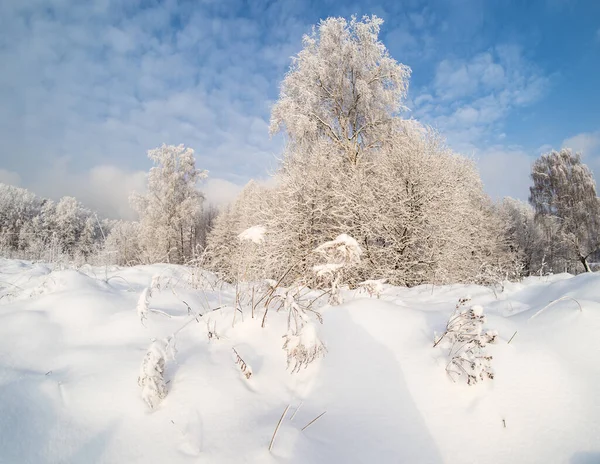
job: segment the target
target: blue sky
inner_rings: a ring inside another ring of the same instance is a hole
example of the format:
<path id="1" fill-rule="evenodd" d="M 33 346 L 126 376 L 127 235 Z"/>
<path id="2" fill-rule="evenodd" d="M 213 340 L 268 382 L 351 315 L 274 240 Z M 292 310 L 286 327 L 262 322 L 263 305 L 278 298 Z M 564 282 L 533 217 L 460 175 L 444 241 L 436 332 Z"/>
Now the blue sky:
<path id="1" fill-rule="evenodd" d="M 45 196 L 71 195 L 109 215 L 131 216 L 126 200 L 130 190 L 144 188 L 144 174 L 150 167 L 145 151 L 163 143 L 183 143 L 195 149 L 199 167 L 210 171 L 210 179 L 204 187 L 211 201 L 227 201 L 249 178 L 266 179 L 273 172 L 282 143 L 282 138 L 268 139 L 268 115 L 291 57 L 300 50 L 302 35 L 323 17 L 376 14 L 385 20 L 381 37 L 393 57 L 413 69 L 408 102 L 409 115 L 439 129 L 454 149 L 477 160 L 487 191 L 495 198 L 507 195 L 527 199 L 530 163 L 542 152 L 567 145 L 583 152 L 585 161 L 600 176 L 600 2 L 594 0 L 482 1 L 466 0 L 357 2 L 307 1 L 130 1 L 8 0 L 0 4 L 0 100 L 0 181 L 21 185 Z"/>

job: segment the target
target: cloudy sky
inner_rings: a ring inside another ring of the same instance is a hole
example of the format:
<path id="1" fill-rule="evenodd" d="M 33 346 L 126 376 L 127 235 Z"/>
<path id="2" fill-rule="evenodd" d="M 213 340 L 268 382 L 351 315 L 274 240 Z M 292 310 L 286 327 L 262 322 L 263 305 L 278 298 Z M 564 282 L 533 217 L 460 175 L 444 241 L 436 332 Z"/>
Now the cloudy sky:
<path id="1" fill-rule="evenodd" d="M 283 140 L 268 138 L 269 111 L 292 56 L 300 50 L 302 35 L 323 17 L 376 14 L 385 20 L 381 36 L 392 56 L 413 69 L 408 105 L 411 116 L 440 129 L 454 149 L 477 159 L 488 194 L 496 198 L 507 195 L 527 199 L 530 162 L 547 149 L 568 146 L 583 152 L 585 161 L 600 176 L 600 4 L 598 0 L 477 1 L 473 0 L 403 1 L 251 1 L 5 0 L 0 3 L 0 181 L 22 186 L 44 196 L 72 195 L 109 216 L 131 217 L 126 198 L 131 190 L 141 190 L 150 164 L 145 151 L 162 143 L 185 144 L 196 150 L 198 166 L 211 172 L 204 189 L 212 202 L 228 201 L 250 178 L 265 179 L 274 171 Z"/>

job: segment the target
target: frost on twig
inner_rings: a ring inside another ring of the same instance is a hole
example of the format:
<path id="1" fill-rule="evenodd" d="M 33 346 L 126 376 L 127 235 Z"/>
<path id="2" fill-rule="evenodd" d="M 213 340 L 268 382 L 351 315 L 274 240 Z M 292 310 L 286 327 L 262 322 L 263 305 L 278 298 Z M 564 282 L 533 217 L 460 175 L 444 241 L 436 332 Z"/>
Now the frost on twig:
<path id="1" fill-rule="evenodd" d="M 241 372 L 245 377 L 246 379 L 250 379 L 253 373 L 251 368 L 241 357 L 235 348 L 232 348 L 234 355 L 235 364 L 239 366 Z"/>
<path id="2" fill-rule="evenodd" d="M 153 290 L 157 290 L 160 291 L 161 287 L 161 275 L 159 274 L 155 274 L 152 278 L 151 283 L 151 287 L 149 287 Z"/>
<path id="3" fill-rule="evenodd" d="M 346 234 L 341 234 L 334 240 L 324 243 L 315 249 L 314 252 L 325 257 L 326 263 L 313 266 L 313 271 L 318 279 L 321 279 L 323 283 L 331 288 L 329 304 L 336 305 L 343 303 L 340 291 L 340 286 L 343 276 L 343 271 L 350 267 L 359 263 L 362 250 L 355 239 Z"/>
<path id="4" fill-rule="evenodd" d="M 459 300 L 455 310 L 447 323 L 446 330 L 438 340 L 434 343 L 434 347 L 444 340 L 450 347 L 449 354 L 450 359 L 445 370 L 451 375 L 465 376 L 467 383 L 472 385 L 486 378 L 494 379 L 494 373 L 491 367 L 492 357 L 484 351 L 488 343 L 494 343 L 497 339 L 497 333 L 493 331 L 484 331 L 483 326 L 486 320 L 481 306 L 475 305 L 467 308 L 466 304 L 471 298 L 464 298 Z"/>
<path id="5" fill-rule="evenodd" d="M 141 323 L 145 326 L 145 322 L 147 319 L 149 310 L 150 300 L 152 293 L 151 288 L 146 287 L 142 292 L 138 300 L 137 307 L 137 313 Z"/>
<path id="6" fill-rule="evenodd" d="M 322 323 L 322 318 L 321 314 L 310 307 L 315 300 L 308 304 L 300 300 L 301 291 L 305 288 L 302 284 L 294 287 L 288 288 L 284 293 L 276 295 L 275 299 L 281 301 L 281 305 L 287 314 L 288 320 L 288 328 L 287 332 L 283 337 L 285 340 L 282 348 L 287 351 L 287 367 L 292 369 L 292 373 L 298 372 L 302 367 L 306 367 L 312 362 L 325 354 L 326 350 L 324 345 L 318 336 L 316 329 L 310 320 L 309 313 L 312 313 L 317 320 Z"/>
<path id="7" fill-rule="evenodd" d="M 386 281 L 386 279 L 380 279 L 378 280 L 367 280 L 363 282 L 359 283 L 360 290 L 365 292 L 371 297 L 381 298 L 380 297 L 383 290 L 383 285 Z"/>
<path id="8" fill-rule="evenodd" d="M 155 340 L 150 346 L 142 362 L 138 379 L 138 384 L 142 389 L 142 398 L 148 405 L 153 410 L 167 394 L 167 390 L 164 375 L 166 363 L 168 358 L 173 359 L 176 353 L 175 342 L 174 337 L 168 337 L 167 339 Z"/>

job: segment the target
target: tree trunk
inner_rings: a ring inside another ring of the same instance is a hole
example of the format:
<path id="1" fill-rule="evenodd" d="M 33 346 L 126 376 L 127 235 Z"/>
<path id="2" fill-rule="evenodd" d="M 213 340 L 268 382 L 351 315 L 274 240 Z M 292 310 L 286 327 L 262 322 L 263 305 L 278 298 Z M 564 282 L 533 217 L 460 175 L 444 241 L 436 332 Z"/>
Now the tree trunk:
<path id="1" fill-rule="evenodd" d="M 591 272 L 591 269 L 587 261 L 586 257 L 580 256 L 580 260 L 584 267 L 586 273 L 587 272 Z"/>
<path id="2" fill-rule="evenodd" d="M 180 257 L 180 264 L 184 264 L 185 260 L 184 249 L 184 242 L 183 229 L 183 225 L 180 225 L 180 242 L 181 246 Z"/>

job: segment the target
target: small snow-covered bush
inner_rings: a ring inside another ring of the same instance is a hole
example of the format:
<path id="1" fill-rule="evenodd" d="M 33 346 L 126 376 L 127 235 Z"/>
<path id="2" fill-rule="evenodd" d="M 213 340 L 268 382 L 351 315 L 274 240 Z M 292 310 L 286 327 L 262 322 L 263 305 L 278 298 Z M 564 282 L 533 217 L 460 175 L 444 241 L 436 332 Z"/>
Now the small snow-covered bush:
<path id="1" fill-rule="evenodd" d="M 483 326 L 486 320 L 481 306 L 475 304 L 467 309 L 466 305 L 470 300 L 470 297 L 460 299 L 446 326 L 446 330 L 434 344 L 434 348 L 444 340 L 446 344 L 450 346 L 449 355 L 450 359 L 445 369 L 451 377 L 454 373 L 459 376 L 464 375 L 468 384 L 472 385 L 486 378 L 494 379 L 494 373 L 491 367 L 492 356 L 486 354 L 485 348 L 488 343 L 495 343 L 498 334 L 494 331 L 484 331 Z"/>
<path id="2" fill-rule="evenodd" d="M 367 293 L 371 297 L 381 298 L 380 297 L 383 290 L 383 285 L 386 281 L 386 279 L 381 279 L 377 280 L 367 280 L 359 284 L 360 290 Z"/>
<path id="3" fill-rule="evenodd" d="M 299 372 L 302 367 L 306 368 L 309 364 L 325 354 L 326 348 L 318 336 L 316 329 L 312 323 L 304 323 L 298 330 L 290 330 L 284 337 L 285 341 L 283 347 L 287 353 L 287 362 L 288 368 L 292 367 L 292 373 Z"/>
<path id="4" fill-rule="evenodd" d="M 322 319 L 321 314 L 309 308 L 309 306 L 300 305 L 299 298 L 301 288 L 293 288 L 287 290 L 282 297 L 284 310 L 288 313 L 288 331 L 283 337 L 285 340 L 282 348 L 287 351 L 287 366 L 292 368 L 292 373 L 297 372 L 303 367 L 305 368 L 312 362 L 318 358 L 324 356 L 326 349 L 324 345 L 318 336 L 316 328 L 312 323 L 309 318 L 308 312 L 312 312 L 321 323 Z"/>
<path id="5" fill-rule="evenodd" d="M 151 288 L 146 287 L 142 292 L 138 300 L 137 307 L 137 313 L 141 323 L 145 326 L 145 321 L 147 320 L 149 308 L 150 300 L 152 293 Z"/>
<path id="6" fill-rule="evenodd" d="M 315 249 L 314 252 L 325 257 L 326 263 L 313 266 L 313 272 L 323 283 L 331 288 L 329 304 L 336 305 L 343 303 L 340 291 L 340 287 L 343 277 L 343 272 L 348 268 L 359 263 L 362 250 L 355 239 L 346 234 L 341 234 L 334 240 L 326 242 Z"/>
<path id="7" fill-rule="evenodd" d="M 142 389 L 142 398 L 148 405 L 153 410 L 167 394 L 166 383 L 164 377 L 165 368 L 168 357 L 174 358 L 175 352 L 174 338 L 170 337 L 166 339 L 155 340 L 150 346 L 142 362 L 138 379 L 138 384 Z"/>

